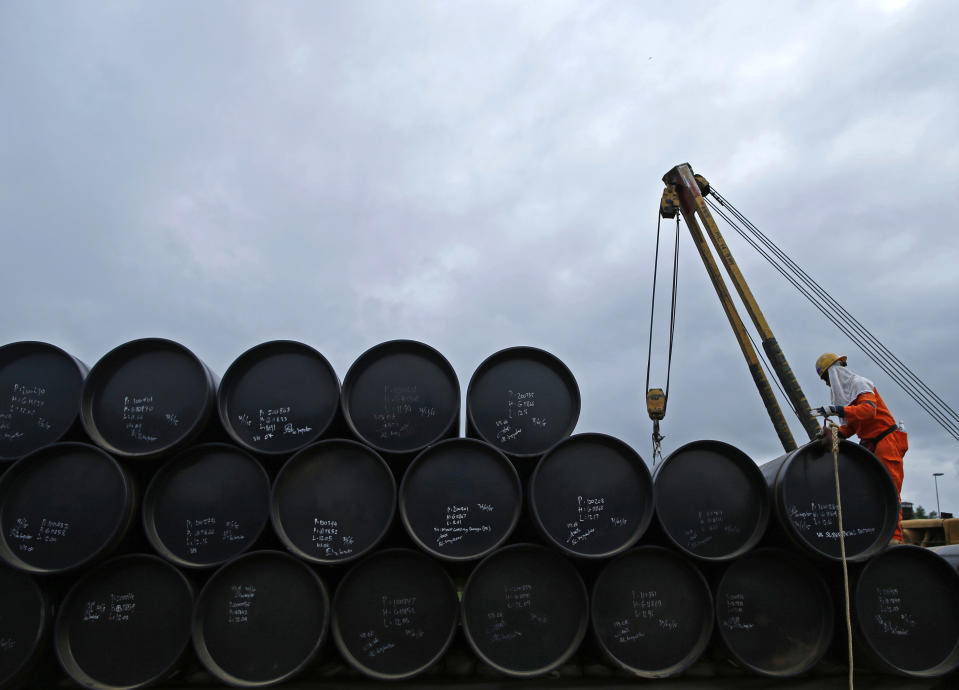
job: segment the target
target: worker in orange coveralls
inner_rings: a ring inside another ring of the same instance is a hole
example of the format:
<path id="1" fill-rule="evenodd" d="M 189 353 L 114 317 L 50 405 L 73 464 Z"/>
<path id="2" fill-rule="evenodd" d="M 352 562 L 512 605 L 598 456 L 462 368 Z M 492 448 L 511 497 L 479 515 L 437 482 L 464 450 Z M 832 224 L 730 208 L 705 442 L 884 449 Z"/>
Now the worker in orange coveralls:
<path id="1" fill-rule="evenodd" d="M 833 353 L 825 353 L 816 360 L 816 372 L 831 389 L 831 404 L 814 409 L 814 413 L 823 417 L 836 416 L 844 420 L 839 431 L 841 438 L 847 438 L 855 434 L 860 438 L 860 444 L 872 452 L 883 462 L 895 484 L 898 494 L 901 490 L 903 479 L 903 458 L 908 449 L 908 438 L 906 433 L 896 421 L 871 381 L 850 371 L 846 366 L 846 356 L 840 356 Z M 901 509 L 893 541 L 902 542 Z"/>

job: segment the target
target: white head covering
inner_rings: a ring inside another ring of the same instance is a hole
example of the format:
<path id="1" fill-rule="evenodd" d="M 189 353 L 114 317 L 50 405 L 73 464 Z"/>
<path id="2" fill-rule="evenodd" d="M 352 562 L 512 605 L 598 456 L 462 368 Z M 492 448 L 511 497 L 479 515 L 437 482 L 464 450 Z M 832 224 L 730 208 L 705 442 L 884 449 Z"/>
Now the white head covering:
<path id="1" fill-rule="evenodd" d="M 859 394 L 866 392 L 874 392 L 875 386 L 873 382 L 852 372 L 838 363 L 827 368 L 831 392 L 831 405 L 846 406 L 852 403 Z"/>

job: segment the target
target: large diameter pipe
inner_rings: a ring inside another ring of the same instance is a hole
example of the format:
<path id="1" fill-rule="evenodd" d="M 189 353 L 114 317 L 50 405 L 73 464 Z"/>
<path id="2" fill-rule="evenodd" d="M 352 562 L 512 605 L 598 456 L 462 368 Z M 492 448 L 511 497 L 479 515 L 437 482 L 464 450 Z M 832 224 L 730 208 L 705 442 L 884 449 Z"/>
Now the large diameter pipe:
<path id="1" fill-rule="evenodd" d="M 867 563 L 855 579 L 852 593 L 853 622 L 860 649 L 865 652 L 864 657 L 883 670 L 912 678 L 937 678 L 953 672 L 959 665 L 959 573 L 943 558 L 931 550 L 916 546 L 902 545 L 888 548 Z"/>
<path id="2" fill-rule="evenodd" d="M 839 514 L 832 452 L 825 452 L 816 440 L 761 466 L 770 491 L 771 502 L 779 533 L 785 535 L 791 543 L 812 557 L 836 562 L 841 560 Z M 846 556 L 852 562 L 865 561 L 881 552 L 889 543 L 894 533 L 898 518 L 898 493 L 886 469 L 874 455 L 857 444 L 842 440 L 839 446 L 839 472 L 842 514 Z"/>
<path id="3" fill-rule="evenodd" d="M 24 686 L 42 662 L 43 654 L 49 643 L 49 633 L 53 618 L 53 603 L 31 576 L 8 568 L 0 567 L 0 636 L 5 641 L 0 652 L 0 688 L 12 688 Z M 33 677 L 36 684 L 40 681 Z"/>
<path id="4" fill-rule="evenodd" d="M 446 440 L 435 444 L 418 455 L 405 473 L 399 492 L 400 517 L 407 532 L 418 546 L 432 556 L 447 561 L 467 561 L 482 558 L 503 544 L 516 527 L 522 510 L 523 496 L 522 486 L 516 470 L 503 453 L 485 442 L 473 439 L 461 438 Z"/>
<path id="5" fill-rule="evenodd" d="M 288 340 L 277 340 L 259 344 L 240 355 L 226 370 L 217 391 L 217 407 L 221 423 L 232 441 L 251 452 L 270 457 L 288 455 L 326 436 L 338 419 L 340 402 L 340 382 L 332 366 L 322 354 L 306 344 Z"/>
<path id="6" fill-rule="evenodd" d="M 154 555 L 136 554 L 112 559 L 86 575 L 74 585 L 60 606 L 56 623 L 54 646 L 61 665 L 71 679 L 82 686 L 97 688 L 138 688 L 161 682 L 176 671 L 190 644 L 194 589 L 177 568 Z"/>
<path id="7" fill-rule="evenodd" d="M 639 677 L 648 678 L 661 678 L 679 675 L 693 664 L 701 655 L 709 642 L 713 628 L 712 596 L 705 580 L 696 567 L 680 554 L 658 546 L 644 546 L 630 551 L 610 562 L 593 583 L 591 601 L 592 629 L 602 649 L 614 664 Z"/>
<path id="8" fill-rule="evenodd" d="M 817 572 L 806 560 L 787 550 L 765 548 L 753 551 L 732 562 L 724 572 L 716 588 L 716 619 L 719 636 L 732 657 L 738 662 L 755 673 L 768 677 L 783 678 L 797 676 L 813 668 L 829 649 L 834 633 L 834 618 L 832 598 L 826 584 Z"/>
<path id="9" fill-rule="evenodd" d="M 587 433 L 575 435 L 557 444 L 538 463 L 529 482 L 529 507 L 534 523 L 545 538 L 568 555 L 588 559 L 608 558 L 628 550 L 642 537 L 650 523 L 653 514 L 652 479 L 644 460 L 625 442 L 604 434 Z"/>
<path id="10" fill-rule="evenodd" d="M 110 553 L 122 542 L 134 520 L 136 503 L 134 484 L 129 474 L 109 454 L 91 445 L 76 443 L 60 443 L 41 448 L 19 460 L 0 478 L 0 559 L 11 567 L 34 574 L 60 574 L 79 569 Z"/>
<path id="11" fill-rule="evenodd" d="M 304 448 L 288 460 L 277 475 L 272 492 L 270 515 L 276 533 L 287 549 L 297 556 L 315 564 L 332 565 L 353 561 L 370 552 L 385 536 L 392 522 L 396 506 L 396 482 L 388 466 L 377 452 L 357 442 L 343 439 L 328 439 Z"/>
<path id="12" fill-rule="evenodd" d="M 688 555 L 704 561 L 727 561 L 742 555 L 754 547 L 765 534 L 770 514 L 768 492 L 762 472 L 750 457 L 732 445 L 718 441 L 703 440 L 685 444 L 669 455 L 654 471 L 654 501 L 658 523 L 672 544 Z"/>
<path id="13" fill-rule="evenodd" d="M 315 572 L 305 563 L 288 554 L 276 551 L 254 551 L 237 557 L 223 566 L 212 575 L 198 596 L 193 617 L 193 645 L 201 663 L 219 681 L 240 687 L 259 687 L 281 683 L 304 671 L 315 659 L 326 639 L 330 609 L 326 587 Z"/>
<path id="14" fill-rule="evenodd" d="M 449 646 L 457 629 L 458 613 L 456 588 L 443 567 L 436 561 L 419 552 L 408 549 L 387 549 L 373 554 L 353 567 L 341 581 L 334 595 L 332 629 L 337 647 L 349 664 L 368 677 L 383 680 L 409 679 L 424 672 L 438 661 Z"/>
<path id="15" fill-rule="evenodd" d="M 585 585 L 573 565 L 556 551 L 530 544 L 515 544 L 492 553 L 473 570 L 464 588 L 462 598 L 463 628 L 470 646 L 486 664 L 510 677 L 531 678 L 544 675 L 560 666 L 576 652 L 586 632 L 588 621 L 588 600 Z"/>
<path id="16" fill-rule="evenodd" d="M 341 400 L 343 415 L 351 434 L 383 455 L 398 475 L 418 453 L 438 440 L 459 436 L 460 404 L 460 387 L 453 367 L 441 353 L 426 344 L 410 340 L 393 340 L 374 346 L 359 356 L 349 369 L 344 379 Z"/>
<path id="17" fill-rule="evenodd" d="M 468 436 L 484 440 L 505 453 L 522 468 L 530 466 L 553 445 L 572 434 L 580 413 L 580 392 L 576 381 L 568 367 L 553 354 L 534 347 L 519 346 L 504 349 L 491 355 L 477 367 L 468 386 L 466 406 L 466 431 Z"/>
<path id="18" fill-rule="evenodd" d="M 179 567 L 191 569 L 209 569 L 217 566 L 253 547 L 269 523 L 270 503 L 270 483 L 266 472 L 260 463 L 246 451 L 229 444 L 213 443 L 198 445 L 183 451 L 163 466 L 153 477 L 144 496 L 142 518 L 146 537 L 156 552 Z"/>
<path id="19" fill-rule="evenodd" d="M 88 369 L 84 363 L 56 346 L 44 342 L 22 341 L 0 346 L 0 446 L 0 468 L 39 448 L 56 442 L 70 440 L 74 437 L 74 430 L 80 429 L 79 412 L 80 391 Z"/>
<path id="20" fill-rule="evenodd" d="M 192 352 L 181 344 L 163 338 L 146 338 L 128 342 L 107 353 L 92 368 L 84 383 L 81 396 L 81 420 L 88 435 L 97 445 L 116 456 L 131 461 L 148 462 L 181 450 L 197 441 L 215 415 L 216 378 L 207 366 Z"/>

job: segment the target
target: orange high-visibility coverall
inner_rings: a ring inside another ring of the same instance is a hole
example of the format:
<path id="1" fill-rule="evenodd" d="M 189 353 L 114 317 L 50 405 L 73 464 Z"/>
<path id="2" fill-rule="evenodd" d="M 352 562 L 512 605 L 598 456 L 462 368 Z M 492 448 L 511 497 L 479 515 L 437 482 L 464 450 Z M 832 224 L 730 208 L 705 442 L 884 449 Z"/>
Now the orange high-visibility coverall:
<path id="1" fill-rule="evenodd" d="M 854 434 L 858 436 L 862 445 L 873 452 L 884 464 L 895 484 L 898 495 L 901 490 L 903 479 L 903 458 L 908 449 L 908 435 L 903 431 L 896 430 L 886 435 L 876 445 L 875 440 L 892 427 L 899 427 L 877 391 L 873 389 L 872 393 L 860 393 L 852 403 L 844 408 L 844 412 L 846 423 L 840 427 L 840 433 L 844 438 Z M 901 542 L 901 509 L 894 538 Z"/>

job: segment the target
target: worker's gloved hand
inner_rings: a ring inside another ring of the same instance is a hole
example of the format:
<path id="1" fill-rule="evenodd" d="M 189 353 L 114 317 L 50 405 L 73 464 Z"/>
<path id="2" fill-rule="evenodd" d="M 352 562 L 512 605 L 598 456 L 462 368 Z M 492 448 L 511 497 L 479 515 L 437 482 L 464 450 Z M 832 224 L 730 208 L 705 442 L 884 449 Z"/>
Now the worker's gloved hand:
<path id="1" fill-rule="evenodd" d="M 844 406 L 825 405 L 813 409 L 813 414 L 819 416 L 826 417 L 831 416 L 844 417 Z"/>
<path id="2" fill-rule="evenodd" d="M 838 440 L 842 440 L 846 438 L 838 429 L 836 425 L 828 421 L 824 421 L 823 425 L 818 431 L 814 440 L 819 443 L 821 450 L 824 454 L 831 454 L 833 441 L 833 429 L 837 430 Z"/>
<path id="3" fill-rule="evenodd" d="M 821 450 L 825 453 L 832 453 L 832 436 L 831 431 L 821 430 L 819 435 L 817 437 L 819 441 Z"/>

